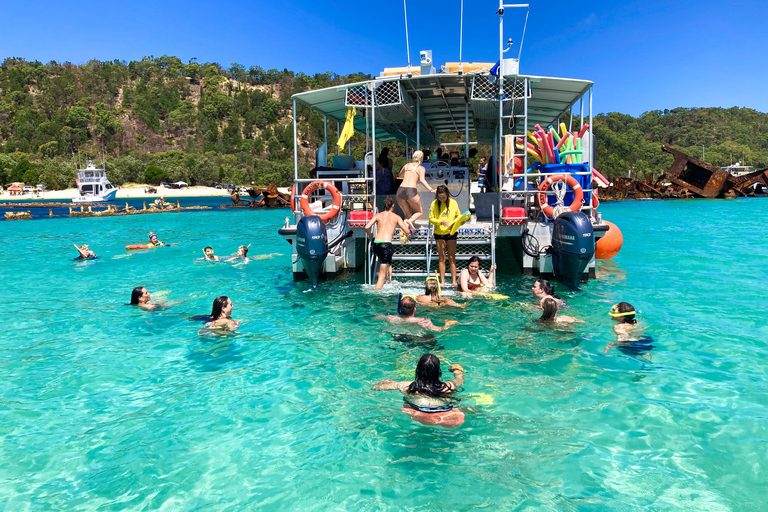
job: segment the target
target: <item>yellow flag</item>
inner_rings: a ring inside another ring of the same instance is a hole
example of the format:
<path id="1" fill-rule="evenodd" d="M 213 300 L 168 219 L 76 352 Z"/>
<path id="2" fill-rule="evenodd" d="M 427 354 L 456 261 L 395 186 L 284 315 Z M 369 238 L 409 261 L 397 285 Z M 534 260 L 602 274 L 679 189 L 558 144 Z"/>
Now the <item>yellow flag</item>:
<path id="1" fill-rule="evenodd" d="M 339 137 L 337 144 L 339 151 L 343 150 L 346 144 L 353 135 L 354 133 L 354 118 L 356 114 L 356 109 L 353 107 L 348 107 L 346 115 L 346 119 L 344 127 Z"/>

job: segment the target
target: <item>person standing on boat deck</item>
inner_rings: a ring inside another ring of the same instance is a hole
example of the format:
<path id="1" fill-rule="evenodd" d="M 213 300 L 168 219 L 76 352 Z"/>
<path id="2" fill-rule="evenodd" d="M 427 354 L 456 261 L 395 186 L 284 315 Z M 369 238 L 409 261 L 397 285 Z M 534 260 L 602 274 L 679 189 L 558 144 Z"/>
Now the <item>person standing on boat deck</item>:
<path id="1" fill-rule="evenodd" d="M 480 192 L 485 192 L 485 185 L 487 169 L 487 162 L 485 157 L 481 157 L 480 162 L 478 166 L 478 185 L 480 189 Z"/>
<path id="2" fill-rule="evenodd" d="M 387 195 L 391 194 L 394 187 L 394 180 L 391 169 L 393 164 L 392 160 L 388 156 L 389 148 L 383 148 L 377 160 L 376 173 L 376 190 L 377 194 Z"/>
<path id="3" fill-rule="evenodd" d="M 480 258 L 476 256 L 472 256 L 468 263 L 468 267 L 461 272 L 459 280 L 459 291 L 471 294 L 475 294 L 488 292 L 494 285 L 494 275 L 496 268 L 495 264 L 490 267 L 488 279 L 480 271 Z"/>
<path id="4" fill-rule="evenodd" d="M 377 226 L 377 233 L 374 242 L 373 251 L 380 263 L 378 280 L 375 289 L 378 290 L 382 288 L 388 276 L 391 284 L 391 277 L 390 270 L 394 249 L 391 242 L 396 228 L 399 227 L 408 235 L 410 231 L 400 216 L 394 213 L 394 206 L 395 202 L 392 197 L 386 197 L 383 202 L 383 210 L 375 215 L 371 220 L 366 223 L 365 228 L 367 232 L 376 224 Z"/>
<path id="5" fill-rule="evenodd" d="M 380 319 L 382 318 L 391 323 L 410 323 L 418 325 L 430 331 L 439 332 L 446 330 L 450 327 L 459 323 L 457 320 L 446 320 L 444 327 L 435 326 L 430 319 L 415 317 L 417 301 L 412 296 L 403 297 L 399 300 L 398 311 L 399 315 L 378 315 L 374 318 Z"/>
<path id="6" fill-rule="evenodd" d="M 457 283 L 457 273 L 455 257 L 458 233 L 450 234 L 452 224 L 461 214 L 456 201 L 451 199 L 447 186 L 443 185 L 439 185 L 436 190 L 436 199 L 431 203 L 429 214 L 429 222 L 435 226 L 434 230 L 434 234 L 439 260 L 439 268 L 441 285 L 445 285 L 446 255 L 449 261 L 452 280 L 452 283 L 455 287 Z"/>
<path id="7" fill-rule="evenodd" d="M 412 229 L 416 229 L 414 224 L 423 214 L 423 210 L 417 189 L 418 182 L 421 182 L 430 193 L 435 193 L 435 190 L 425 181 L 425 168 L 421 165 L 423 161 L 423 153 L 420 151 L 414 151 L 411 163 L 406 164 L 401 170 L 398 177 L 402 179 L 402 183 L 396 194 L 398 204 L 404 212 L 405 218 L 405 223 Z"/>
<path id="8" fill-rule="evenodd" d="M 233 307 L 232 301 L 226 296 L 221 296 L 214 299 L 211 316 L 211 321 L 205 324 L 205 327 L 210 328 L 219 328 L 223 327 L 232 330 L 239 328 L 239 321 L 231 319 L 231 314 Z"/>

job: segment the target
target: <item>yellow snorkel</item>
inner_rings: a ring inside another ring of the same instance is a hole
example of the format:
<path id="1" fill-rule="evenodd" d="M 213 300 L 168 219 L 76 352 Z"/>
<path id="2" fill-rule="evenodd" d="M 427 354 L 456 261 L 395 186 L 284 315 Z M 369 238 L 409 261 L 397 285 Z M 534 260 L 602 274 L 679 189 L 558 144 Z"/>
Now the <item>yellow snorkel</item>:
<path id="1" fill-rule="evenodd" d="M 634 310 L 626 312 L 618 312 L 618 304 L 614 304 L 611 308 L 609 314 L 613 318 L 617 318 L 627 316 L 633 316 L 637 314 L 641 313 L 641 311 L 636 311 Z"/>

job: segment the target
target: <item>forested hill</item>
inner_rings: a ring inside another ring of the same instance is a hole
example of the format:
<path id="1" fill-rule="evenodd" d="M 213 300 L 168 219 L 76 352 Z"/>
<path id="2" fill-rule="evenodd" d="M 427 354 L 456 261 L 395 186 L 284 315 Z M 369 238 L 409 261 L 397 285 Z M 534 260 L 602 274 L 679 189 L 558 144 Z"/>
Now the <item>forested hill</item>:
<path id="1" fill-rule="evenodd" d="M 301 91 L 370 79 L 363 73 L 343 76 L 329 72 L 313 75 L 232 64 L 228 69 L 214 63 L 181 62 L 179 58 L 165 56 L 134 61 L 90 62 L 83 65 L 31 62 L 16 58 L 6 59 L 0 66 L 0 186 L 13 181 L 44 184 L 50 189 L 74 186 L 73 152 L 84 158 L 102 152 L 107 154 L 107 169 L 112 182 L 154 182 L 165 179 L 206 185 L 215 182 L 287 184 L 293 176 L 291 95 Z M 654 111 L 637 118 L 617 113 L 595 116 L 598 168 L 607 175 L 624 175 L 633 168 L 636 174 L 664 171 L 672 161 L 659 147 L 666 142 L 700 157 L 702 145 L 706 146 L 706 160 L 720 166 L 738 160 L 750 165 L 765 166 L 768 161 L 768 115 L 748 109 L 679 109 Z M 303 107 L 297 112 L 302 173 L 307 173 L 316 148 L 323 138 L 323 118 Z M 391 154 L 397 164 L 404 162 L 403 145 L 392 145 Z M 335 140 L 335 126 L 328 126 L 329 142 Z"/>

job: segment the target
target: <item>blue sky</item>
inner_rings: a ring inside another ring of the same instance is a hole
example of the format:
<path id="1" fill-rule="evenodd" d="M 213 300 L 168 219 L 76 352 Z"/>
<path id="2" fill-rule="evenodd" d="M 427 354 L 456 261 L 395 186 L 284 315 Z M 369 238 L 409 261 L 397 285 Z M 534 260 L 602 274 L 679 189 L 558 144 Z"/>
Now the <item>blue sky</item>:
<path id="1" fill-rule="evenodd" d="M 369 3 L 346 0 L 305 2 L 253 0 L 186 1 L 68 2 L 41 0 L 34 2 L 6 2 L 0 14 L 0 58 L 15 56 L 45 62 L 52 60 L 82 63 L 92 60 L 132 60 L 151 55 L 176 55 L 186 62 L 192 58 L 219 63 L 226 67 L 233 63 L 314 73 L 328 71 L 344 74 L 357 71 L 375 74 L 384 68 L 407 64 L 402 0 Z M 634 115 L 657 109 L 706 106 L 745 107 L 768 112 L 768 57 L 761 41 L 768 12 L 768 1 L 618 1 L 571 2 L 534 0 L 531 4 L 521 63 L 521 73 L 594 80 L 594 112 L 616 111 Z M 438 2 L 407 0 L 411 62 L 417 63 L 419 49 L 432 49 L 436 63 L 459 60 L 460 0 Z M 463 61 L 496 61 L 498 57 L 498 0 L 465 0 Z M 511 54 L 517 54 L 526 10 L 509 8 L 505 16 L 505 37 L 516 41 Z"/>

